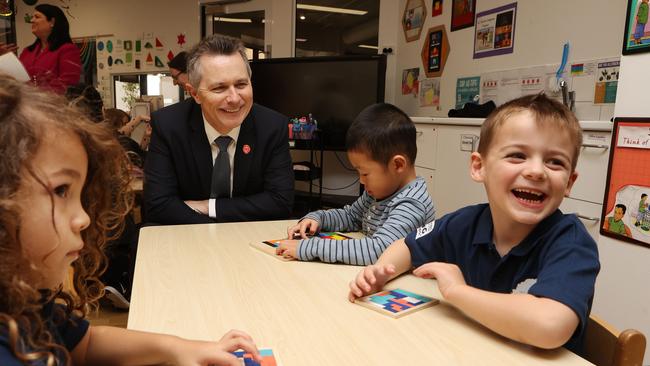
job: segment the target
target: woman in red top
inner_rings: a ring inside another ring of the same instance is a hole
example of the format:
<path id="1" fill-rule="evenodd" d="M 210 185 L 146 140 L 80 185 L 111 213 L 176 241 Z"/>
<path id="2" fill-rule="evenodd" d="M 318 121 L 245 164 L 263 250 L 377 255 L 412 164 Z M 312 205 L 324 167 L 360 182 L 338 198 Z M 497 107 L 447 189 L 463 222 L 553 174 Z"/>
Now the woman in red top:
<path id="1" fill-rule="evenodd" d="M 35 11 L 31 19 L 31 26 L 32 32 L 37 38 L 33 44 L 23 50 L 19 57 L 34 84 L 40 87 L 63 94 L 68 86 L 76 84 L 80 81 L 81 63 L 79 49 L 72 43 L 69 33 L 69 24 L 62 10 L 55 6 L 47 4 L 40 4 L 35 7 Z"/>

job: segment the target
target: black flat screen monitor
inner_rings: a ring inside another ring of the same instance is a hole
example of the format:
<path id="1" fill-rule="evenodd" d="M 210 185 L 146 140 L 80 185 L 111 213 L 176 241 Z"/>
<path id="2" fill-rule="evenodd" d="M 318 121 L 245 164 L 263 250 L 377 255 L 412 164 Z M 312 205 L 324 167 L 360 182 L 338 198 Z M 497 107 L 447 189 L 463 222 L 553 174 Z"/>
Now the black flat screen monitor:
<path id="1" fill-rule="evenodd" d="M 255 102 L 275 110 L 291 118 L 312 115 L 318 122 L 325 150 L 345 150 L 345 136 L 348 128 L 359 112 L 369 105 L 384 101 L 386 59 L 384 55 L 373 55 L 371 56 L 290 58 L 266 59 L 251 62 L 253 91 Z"/>

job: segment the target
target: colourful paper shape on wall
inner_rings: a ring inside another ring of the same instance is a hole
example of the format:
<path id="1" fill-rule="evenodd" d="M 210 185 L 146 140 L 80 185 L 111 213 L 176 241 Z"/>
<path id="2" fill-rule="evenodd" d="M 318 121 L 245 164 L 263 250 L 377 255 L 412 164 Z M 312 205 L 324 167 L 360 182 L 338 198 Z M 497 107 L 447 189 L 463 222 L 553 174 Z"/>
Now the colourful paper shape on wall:
<path id="1" fill-rule="evenodd" d="M 185 38 L 185 34 L 181 33 L 177 35 L 177 43 L 182 47 L 185 42 L 186 44 Z"/>
<path id="2" fill-rule="evenodd" d="M 132 54 L 131 52 L 127 52 L 125 55 L 125 62 L 128 63 L 132 63 Z"/>
<path id="3" fill-rule="evenodd" d="M 132 41 L 130 40 L 125 40 L 123 46 L 125 51 L 131 51 L 133 46 Z"/>
<path id="4" fill-rule="evenodd" d="M 170 49 L 167 55 L 167 58 L 170 62 L 173 59 L 174 55 L 172 51 Z"/>
<path id="5" fill-rule="evenodd" d="M 144 48 L 149 49 L 153 48 L 152 44 L 150 42 L 146 42 L 144 46 Z"/>
<path id="6" fill-rule="evenodd" d="M 151 54 L 152 53 L 148 53 L 146 60 L 147 63 L 151 63 L 153 62 L 153 58 Z"/>
<path id="7" fill-rule="evenodd" d="M 124 63 L 122 59 L 115 59 L 114 63 L 117 65 L 122 64 Z"/>
<path id="8" fill-rule="evenodd" d="M 443 8 L 443 0 L 433 0 L 432 9 L 432 16 L 437 16 L 442 14 Z"/>
<path id="9" fill-rule="evenodd" d="M 135 52 L 141 52 L 141 40 L 136 40 L 135 43 Z"/>
<path id="10" fill-rule="evenodd" d="M 109 40 L 108 42 L 107 40 L 106 47 L 107 50 L 110 54 L 113 50 L 113 44 L 111 40 Z"/>
<path id="11" fill-rule="evenodd" d="M 113 63 L 113 60 L 112 56 L 109 56 L 107 62 L 109 67 L 111 67 Z"/>
<path id="12" fill-rule="evenodd" d="M 164 65 L 158 56 L 155 56 L 155 66 L 158 67 L 164 67 Z"/>
<path id="13" fill-rule="evenodd" d="M 26 5 L 31 6 L 35 5 L 38 1 L 39 0 L 23 0 L 23 1 Z"/>
<path id="14" fill-rule="evenodd" d="M 135 62 L 135 67 L 136 69 L 140 69 L 141 68 L 140 64 L 140 60 L 138 59 L 136 59 Z"/>
<path id="15" fill-rule="evenodd" d="M 103 51 L 104 49 L 104 45 L 103 41 L 99 41 L 97 44 L 97 48 L 99 51 Z"/>
<path id="16" fill-rule="evenodd" d="M 157 37 L 155 39 L 156 48 L 162 48 L 163 46 L 163 45 Z"/>

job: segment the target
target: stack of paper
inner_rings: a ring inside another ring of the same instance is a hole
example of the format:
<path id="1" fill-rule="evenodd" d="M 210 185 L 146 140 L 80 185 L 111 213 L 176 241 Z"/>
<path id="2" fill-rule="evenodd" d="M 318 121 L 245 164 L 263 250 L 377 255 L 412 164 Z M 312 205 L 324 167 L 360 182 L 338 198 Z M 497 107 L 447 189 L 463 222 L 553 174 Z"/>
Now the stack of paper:
<path id="1" fill-rule="evenodd" d="M 13 77 L 19 81 L 25 82 L 30 80 L 29 76 L 22 64 L 13 52 L 9 52 L 0 56 L 0 73 L 8 74 Z"/>

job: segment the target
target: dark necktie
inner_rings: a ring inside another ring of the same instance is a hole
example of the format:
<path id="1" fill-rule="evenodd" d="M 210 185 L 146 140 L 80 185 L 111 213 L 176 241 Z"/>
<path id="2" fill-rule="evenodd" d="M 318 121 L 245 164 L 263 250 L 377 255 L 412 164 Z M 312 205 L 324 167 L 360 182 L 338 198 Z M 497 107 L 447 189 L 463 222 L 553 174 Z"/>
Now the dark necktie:
<path id="1" fill-rule="evenodd" d="M 219 150 L 213 167 L 210 198 L 230 198 L 230 163 L 229 154 L 227 149 L 232 139 L 230 136 L 220 136 L 214 141 Z"/>

